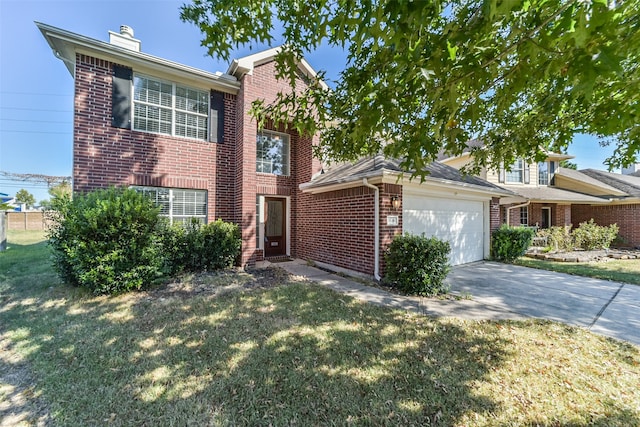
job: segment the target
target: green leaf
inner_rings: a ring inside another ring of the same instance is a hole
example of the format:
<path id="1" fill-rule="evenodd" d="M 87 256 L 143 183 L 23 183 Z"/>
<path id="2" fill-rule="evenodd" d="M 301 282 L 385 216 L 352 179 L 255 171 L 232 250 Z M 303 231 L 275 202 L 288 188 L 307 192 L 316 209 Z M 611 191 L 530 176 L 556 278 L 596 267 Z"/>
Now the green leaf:
<path id="1" fill-rule="evenodd" d="M 449 55 L 449 57 L 451 61 L 455 61 L 458 48 L 457 46 L 452 46 L 450 42 L 451 41 L 447 41 L 447 47 Z"/>

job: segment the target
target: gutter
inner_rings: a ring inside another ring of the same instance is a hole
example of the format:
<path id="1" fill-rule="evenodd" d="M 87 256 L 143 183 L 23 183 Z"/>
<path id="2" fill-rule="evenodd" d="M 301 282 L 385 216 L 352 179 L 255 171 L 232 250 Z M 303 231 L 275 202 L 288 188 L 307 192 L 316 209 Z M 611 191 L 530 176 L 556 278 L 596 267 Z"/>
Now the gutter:
<path id="1" fill-rule="evenodd" d="M 509 223 L 510 217 L 510 213 L 512 209 L 520 208 L 523 207 L 528 206 L 531 202 L 531 200 L 526 201 L 528 202 L 518 205 L 512 206 L 507 208 L 507 226 Z"/>
<path id="2" fill-rule="evenodd" d="M 380 246 L 379 206 L 379 188 L 373 185 L 368 182 L 367 178 L 363 178 L 362 181 L 363 185 L 367 187 L 375 190 L 374 204 L 374 258 L 374 277 L 377 281 L 381 281 L 380 272 L 380 264 L 379 260 Z"/>
<path id="3" fill-rule="evenodd" d="M 237 94 L 241 85 L 235 77 L 220 73 L 213 73 L 142 52 L 129 50 L 112 44 L 77 34 L 45 24 L 38 22 L 34 22 L 51 48 L 55 56 L 68 64 L 75 63 L 75 53 L 85 53 L 90 55 L 99 54 L 107 56 L 109 60 L 118 61 L 124 61 L 123 65 L 132 65 L 161 70 L 166 73 L 189 78 L 201 82 L 218 90 L 229 93 Z M 60 52 L 61 46 L 56 45 L 55 40 L 72 48 L 72 51 Z M 69 53 L 70 57 L 64 55 Z"/>

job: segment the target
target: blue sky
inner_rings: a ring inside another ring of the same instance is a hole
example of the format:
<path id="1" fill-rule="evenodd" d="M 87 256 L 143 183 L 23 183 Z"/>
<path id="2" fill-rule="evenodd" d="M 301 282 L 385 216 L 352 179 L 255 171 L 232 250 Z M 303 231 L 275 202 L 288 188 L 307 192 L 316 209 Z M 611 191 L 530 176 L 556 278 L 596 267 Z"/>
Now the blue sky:
<path id="1" fill-rule="evenodd" d="M 159 0 L 97 1 L 93 0 L 65 1 L 0 0 L 0 172 L 27 173 L 60 176 L 70 176 L 72 172 L 72 160 L 73 80 L 63 63 L 55 57 L 33 21 L 38 21 L 102 41 L 108 41 L 108 30 L 117 31 L 123 23 L 133 28 L 137 39 L 141 40 L 143 52 L 209 71 L 226 71 L 228 63 L 207 56 L 205 48 L 200 46 L 200 31 L 194 26 L 179 20 L 179 7 L 187 1 Z M 600 147 L 592 137 L 579 137 L 569 150 L 580 168 L 606 169 L 601 162 L 612 153 L 613 147 Z M 343 63 L 344 54 L 325 48 L 307 55 L 306 60 L 317 70 L 326 70 L 328 78 L 335 79 Z M 35 195 L 38 201 L 48 198 L 46 186 L 6 180 L 0 176 L 0 192 L 14 194 L 21 188 L 25 188 Z M 237 51 L 234 57 L 241 57 L 252 52 L 247 48 Z"/>

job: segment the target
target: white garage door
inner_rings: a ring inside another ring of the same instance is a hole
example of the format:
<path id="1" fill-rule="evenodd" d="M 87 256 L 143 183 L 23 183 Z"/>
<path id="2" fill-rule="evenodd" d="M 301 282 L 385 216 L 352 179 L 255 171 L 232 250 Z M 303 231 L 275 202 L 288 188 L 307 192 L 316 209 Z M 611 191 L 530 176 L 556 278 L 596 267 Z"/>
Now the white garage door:
<path id="1" fill-rule="evenodd" d="M 450 262 L 454 265 L 462 264 L 484 259 L 484 203 L 480 201 L 440 198 L 408 193 L 403 194 L 403 230 L 418 235 L 423 233 L 428 237 L 434 236 L 442 240 L 449 241 L 451 248 Z"/>

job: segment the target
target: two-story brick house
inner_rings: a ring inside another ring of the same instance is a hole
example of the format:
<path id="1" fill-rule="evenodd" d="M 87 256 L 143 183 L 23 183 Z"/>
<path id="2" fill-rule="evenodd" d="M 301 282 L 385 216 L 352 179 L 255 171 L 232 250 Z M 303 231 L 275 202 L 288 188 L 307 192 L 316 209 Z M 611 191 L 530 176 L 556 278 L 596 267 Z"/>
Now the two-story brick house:
<path id="1" fill-rule="evenodd" d="M 618 224 L 622 242 L 632 246 L 640 246 L 640 177 L 624 175 L 589 169 L 579 171 L 560 167 L 561 161 L 574 158 L 573 156 L 549 152 L 545 161 L 538 163 L 529 163 L 519 158 L 511 167 L 494 170 L 484 168 L 479 176 L 514 193 L 514 195 L 500 198 L 500 221 L 512 225 L 525 225 L 546 228 L 552 226 L 577 225 L 592 219 L 598 224 L 603 225 Z M 455 157 L 441 156 L 440 161 L 458 169 L 471 162 L 470 153 Z"/>
<path id="2" fill-rule="evenodd" d="M 442 164 L 430 165 L 431 174 L 423 184 L 410 181 L 398 169 L 398 162 L 375 157 L 351 164 L 328 167 L 313 157 L 312 148 L 319 138 L 300 135 L 291 127 L 268 125 L 261 131 L 249 113 L 252 101 L 260 99 L 271 103 L 279 92 L 287 93 L 292 88 L 275 78 L 275 48 L 233 61 L 225 73 L 211 73 L 143 53 L 130 27 L 122 26 L 120 33 L 110 32 L 110 42 L 103 42 L 44 24 L 36 24 L 56 56 L 63 61 L 74 79 L 73 188 L 78 193 L 112 185 L 134 187 L 152 196 L 172 222 L 194 217 L 204 222 L 221 219 L 239 224 L 242 231 L 242 265 L 251 265 L 266 258 L 286 256 L 307 259 L 334 268 L 379 277 L 384 270 L 383 253 L 393 236 L 404 231 L 423 232 L 451 241 L 453 249 L 452 262 L 461 263 L 483 259 L 489 256 L 490 232 L 498 226 L 498 199 L 512 193 L 482 179 L 462 177 L 456 169 Z M 297 87 L 303 87 L 317 75 L 306 61 L 300 60 Z"/>

